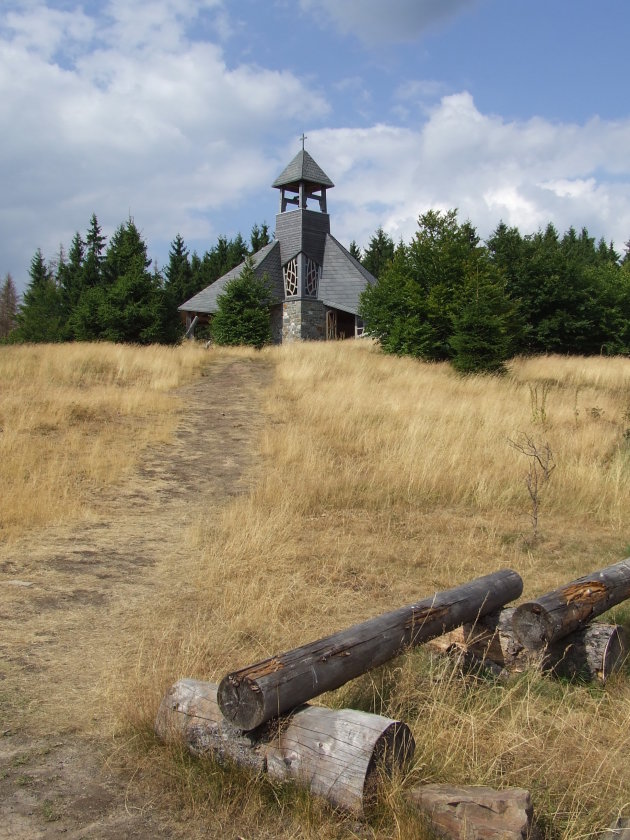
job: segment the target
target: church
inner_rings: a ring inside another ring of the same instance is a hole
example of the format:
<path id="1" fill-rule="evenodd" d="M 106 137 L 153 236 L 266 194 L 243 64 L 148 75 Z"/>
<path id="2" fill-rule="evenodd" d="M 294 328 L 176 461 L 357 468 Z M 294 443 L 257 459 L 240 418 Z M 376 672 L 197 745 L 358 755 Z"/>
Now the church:
<path id="1" fill-rule="evenodd" d="M 270 282 L 274 303 L 271 310 L 271 324 L 273 340 L 276 344 L 304 340 L 331 340 L 357 337 L 363 334 L 363 324 L 358 314 L 359 298 L 362 291 L 377 280 L 330 234 L 330 218 L 327 208 L 327 191 L 335 185 L 301 144 L 302 149 L 275 180 L 272 187 L 279 190 L 279 204 L 274 239 L 252 256 L 255 274 L 260 277 L 266 274 Z M 194 322 L 207 323 L 217 310 L 217 299 L 228 282 L 239 275 L 244 267 L 240 264 L 179 307 L 186 320 L 186 328 L 190 329 Z"/>

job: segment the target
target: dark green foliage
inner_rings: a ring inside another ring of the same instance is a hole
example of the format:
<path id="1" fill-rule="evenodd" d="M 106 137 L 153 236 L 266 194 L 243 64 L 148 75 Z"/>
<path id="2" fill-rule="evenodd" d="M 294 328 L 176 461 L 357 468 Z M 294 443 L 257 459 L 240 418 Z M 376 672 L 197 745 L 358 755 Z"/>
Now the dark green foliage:
<path id="1" fill-rule="evenodd" d="M 399 243 L 390 264 L 375 286 L 367 289 L 361 297 L 361 312 L 367 332 L 379 338 L 384 349 L 389 352 L 411 355 L 429 361 L 451 360 L 461 372 L 499 371 L 512 350 L 518 327 L 513 305 L 507 297 L 502 276 L 488 259 L 486 250 L 481 247 L 474 227 L 468 222 L 458 224 L 456 210 L 446 212 L 430 211 L 420 216 L 418 231 L 409 246 Z"/>
<path id="2" fill-rule="evenodd" d="M 158 276 L 149 272 L 150 261 L 147 256 L 146 246 L 133 220 L 129 219 L 124 225 L 120 225 L 111 238 L 102 268 L 106 296 L 99 306 L 100 338 L 116 342 L 151 343 L 160 340 L 160 325 L 157 317 L 161 294 Z"/>
<path id="3" fill-rule="evenodd" d="M 63 339 L 62 328 L 61 299 L 52 271 L 46 263 L 40 248 L 33 257 L 29 272 L 31 280 L 25 292 L 21 306 L 17 316 L 18 325 L 12 338 L 19 341 L 30 342 L 57 342 Z"/>
<path id="4" fill-rule="evenodd" d="M 251 253 L 254 254 L 270 243 L 269 233 L 267 224 L 263 223 L 260 227 L 256 223 L 252 228 L 250 239 L 251 247 Z"/>
<path id="5" fill-rule="evenodd" d="M 15 284 L 10 273 L 7 273 L 0 289 L 0 340 L 7 339 L 10 333 L 14 330 L 17 325 L 18 297 Z"/>
<path id="6" fill-rule="evenodd" d="M 57 281 L 61 302 L 61 310 L 64 326 L 64 339 L 70 339 L 74 337 L 69 326 L 71 316 L 78 304 L 84 288 L 84 272 L 85 244 L 77 232 L 73 238 L 67 260 L 60 260 L 57 271 Z"/>
<path id="7" fill-rule="evenodd" d="M 211 321 L 211 331 L 214 341 L 222 345 L 248 345 L 259 348 L 271 342 L 270 312 L 272 301 L 270 286 L 266 274 L 262 279 L 256 276 L 251 258 L 248 258 L 240 275 L 226 284 L 223 293 L 217 298 L 218 310 Z"/>
<path id="8" fill-rule="evenodd" d="M 82 266 L 84 287 L 95 287 L 101 285 L 102 281 L 101 270 L 103 259 L 103 251 L 106 243 L 106 239 L 102 234 L 96 215 L 92 214 L 90 221 L 90 225 L 86 237 L 86 252 L 84 261 Z"/>
<path id="9" fill-rule="evenodd" d="M 355 240 L 352 240 L 349 246 L 349 251 L 350 255 L 358 261 L 362 262 L 363 257 L 361 249 L 358 245 Z"/>
<path id="10" fill-rule="evenodd" d="M 190 262 L 189 253 L 181 236 L 177 234 L 171 245 L 169 253 L 169 261 L 164 270 L 163 307 L 163 332 L 162 339 L 167 343 L 176 343 L 184 335 L 184 327 L 177 307 L 195 294 L 192 266 Z"/>
<path id="11" fill-rule="evenodd" d="M 505 361 L 512 355 L 518 331 L 515 313 L 516 307 L 507 297 L 501 276 L 485 257 L 480 257 L 476 266 L 468 265 L 465 272 L 460 302 L 453 315 L 450 345 L 453 352 L 452 361 L 453 367 L 461 373 L 503 373 Z"/>
<path id="12" fill-rule="evenodd" d="M 597 246 L 584 227 L 579 234 L 572 227 L 560 238 L 552 224 L 532 235 L 522 237 L 515 228 L 509 229 L 501 222 L 487 243 L 492 260 L 505 276 L 507 293 L 518 305 L 523 331 L 519 350 L 530 353 L 547 352 L 590 354 L 602 352 L 627 352 L 627 343 L 621 337 L 627 331 L 621 322 L 625 295 L 616 252 L 601 239 Z"/>
<path id="13" fill-rule="evenodd" d="M 382 227 L 379 226 L 374 236 L 371 238 L 362 260 L 364 267 L 375 277 L 379 279 L 394 257 L 394 243 L 391 237 L 383 231 Z"/>

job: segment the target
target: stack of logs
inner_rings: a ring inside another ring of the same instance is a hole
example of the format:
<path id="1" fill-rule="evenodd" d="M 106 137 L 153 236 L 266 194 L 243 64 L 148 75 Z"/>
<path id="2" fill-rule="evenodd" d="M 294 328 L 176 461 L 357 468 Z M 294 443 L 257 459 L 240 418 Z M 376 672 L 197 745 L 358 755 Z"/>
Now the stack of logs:
<path id="1" fill-rule="evenodd" d="M 412 758 L 415 746 L 411 732 L 403 722 L 363 712 L 305 705 L 307 701 L 387 662 L 411 647 L 431 641 L 441 650 L 456 651 L 503 669 L 518 670 L 530 665 L 533 657 L 553 673 L 603 680 L 622 664 L 626 651 L 625 633 L 618 625 L 590 624 L 593 618 L 630 596 L 630 559 L 583 578 L 514 609 L 504 607 L 522 594 L 522 580 L 516 572 L 505 569 L 473 581 L 226 675 L 218 685 L 184 678 L 171 687 L 162 701 L 156 720 L 156 732 L 162 739 L 182 739 L 193 753 L 235 763 L 278 780 L 294 780 L 341 808 L 360 814 L 375 795 L 378 779 L 391 774 Z"/>

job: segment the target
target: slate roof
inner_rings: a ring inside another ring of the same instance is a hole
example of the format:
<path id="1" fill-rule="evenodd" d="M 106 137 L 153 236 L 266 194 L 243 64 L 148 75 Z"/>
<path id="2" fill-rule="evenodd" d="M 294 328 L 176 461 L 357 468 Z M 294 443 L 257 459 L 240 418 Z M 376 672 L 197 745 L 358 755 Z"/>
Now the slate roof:
<path id="1" fill-rule="evenodd" d="M 370 284 L 374 283 L 375 279 L 329 232 L 325 237 L 322 271 L 317 298 L 327 306 L 353 314 L 357 313 L 360 293 Z M 275 301 L 280 302 L 284 300 L 284 286 L 280 256 L 280 243 L 275 239 L 270 245 L 265 246 L 252 257 L 256 274 L 261 277 L 266 271 L 272 284 L 272 294 Z M 179 307 L 180 311 L 211 314 L 217 311 L 217 298 L 222 293 L 227 282 L 239 275 L 244 267 L 244 262 L 235 268 Z"/>
<path id="2" fill-rule="evenodd" d="M 333 183 L 314 160 L 307 151 L 301 150 L 288 165 L 285 169 L 276 179 L 272 185 L 275 188 L 289 187 L 293 188 L 297 191 L 299 182 L 302 181 L 312 185 L 328 187 L 334 187 Z"/>
<path id="3" fill-rule="evenodd" d="M 325 305 L 353 314 L 358 313 L 359 296 L 367 286 L 376 282 L 376 278 L 355 259 L 331 234 L 327 234 L 325 243 L 324 258 L 322 269 L 322 275 L 319 286 L 318 297 Z"/>
<path id="4" fill-rule="evenodd" d="M 252 258 L 255 274 L 261 278 L 266 271 L 272 284 L 272 295 L 276 302 L 282 301 L 284 297 L 282 270 L 280 260 L 280 242 L 274 240 L 254 254 Z M 225 284 L 239 276 L 245 266 L 244 262 L 234 268 L 190 299 L 178 307 L 179 311 L 201 313 L 214 313 L 218 310 L 217 298 L 224 290 Z"/>

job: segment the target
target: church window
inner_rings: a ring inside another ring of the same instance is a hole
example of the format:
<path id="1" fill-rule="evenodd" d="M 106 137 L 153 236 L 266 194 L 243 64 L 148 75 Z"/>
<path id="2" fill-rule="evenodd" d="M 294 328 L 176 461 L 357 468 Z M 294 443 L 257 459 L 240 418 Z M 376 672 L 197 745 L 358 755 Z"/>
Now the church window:
<path id="1" fill-rule="evenodd" d="M 317 297 L 319 280 L 321 275 L 321 267 L 313 260 L 307 257 L 306 260 L 305 285 L 305 295 L 311 297 Z"/>
<path id="2" fill-rule="evenodd" d="M 298 268 L 297 257 L 286 263 L 283 269 L 285 292 L 286 297 L 298 296 Z"/>

